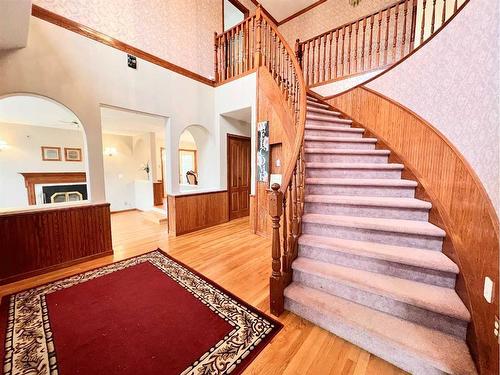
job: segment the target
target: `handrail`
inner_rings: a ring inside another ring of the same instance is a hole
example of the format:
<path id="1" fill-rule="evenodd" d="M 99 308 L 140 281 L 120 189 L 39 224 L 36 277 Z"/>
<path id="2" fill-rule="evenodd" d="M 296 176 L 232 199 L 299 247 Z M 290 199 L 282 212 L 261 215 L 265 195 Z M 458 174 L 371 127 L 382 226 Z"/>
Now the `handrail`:
<path id="1" fill-rule="evenodd" d="M 272 273 L 270 279 L 270 307 L 273 314 L 280 315 L 284 308 L 284 289 L 291 281 L 291 264 L 297 256 L 297 245 L 301 230 L 301 219 L 304 205 L 305 167 L 303 156 L 303 149 L 307 104 L 307 91 L 303 73 L 296 55 L 277 28 L 275 24 L 262 10 L 259 5 L 254 16 L 247 19 L 223 33 L 214 35 L 214 66 L 216 83 L 222 83 L 241 76 L 255 69 L 265 66 L 276 83 L 289 110 L 293 126 L 290 152 L 288 161 L 284 163 L 284 170 L 281 186 L 273 184 L 272 191 L 269 195 L 269 211 L 273 224 L 272 259 Z M 283 217 L 282 225 L 280 234 L 280 218 Z"/>
<path id="2" fill-rule="evenodd" d="M 396 63 L 409 54 L 420 44 L 440 29 L 457 11 L 459 4 L 466 0 L 400 0 L 378 11 L 339 26 L 304 41 L 296 40 L 296 52 L 304 72 L 308 87 L 313 87 L 378 69 L 386 68 Z"/>

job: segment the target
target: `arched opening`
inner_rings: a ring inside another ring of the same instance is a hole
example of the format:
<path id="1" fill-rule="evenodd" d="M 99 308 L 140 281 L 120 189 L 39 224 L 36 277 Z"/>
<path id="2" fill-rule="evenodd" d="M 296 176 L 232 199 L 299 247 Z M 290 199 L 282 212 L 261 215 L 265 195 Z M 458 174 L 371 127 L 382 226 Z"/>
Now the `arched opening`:
<path id="1" fill-rule="evenodd" d="M 212 186 L 213 162 L 211 158 L 214 153 L 214 149 L 213 141 L 208 130 L 204 127 L 200 125 L 191 125 L 186 127 L 179 137 L 178 164 L 180 190 L 191 190 L 199 187 L 204 188 Z M 189 171 L 193 172 L 188 174 L 192 177 L 186 177 Z M 194 178 L 193 173 L 195 174 L 196 179 Z"/>
<path id="2" fill-rule="evenodd" d="M 69 204 L 89 199 L 87 175 L 88 164 L 87 159 L 86 139 L 83 125 L 76 115 L 65 106 L 47 97 L 23 93 L 10 95 L 0 98 L 0 210 L 23 208 L 31 206 L 46 205 Z"/>

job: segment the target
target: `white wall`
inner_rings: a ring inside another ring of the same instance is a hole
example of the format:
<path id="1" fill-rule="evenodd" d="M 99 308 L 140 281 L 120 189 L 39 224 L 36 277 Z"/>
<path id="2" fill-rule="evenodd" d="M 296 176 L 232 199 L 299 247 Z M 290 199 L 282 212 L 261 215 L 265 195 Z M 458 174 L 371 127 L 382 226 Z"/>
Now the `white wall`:
<path id="1" fill-rule="evenodd" d="M 28 207 L 27 191 L 24 183 L 24 179 L 20 172 L 86 172 L 85 162 L 64 162 L 64 147 L 82 148 L 83 160 L 85 160 L 84 133 L 80 130 L 60 129 L 56 128 L 24 125 L 0 123 L 0 139 L 8 143 L 8 148 L 0 152 L 0 208 L 19 207 Z M 61 147 L 61 155 L 62 161 L 43 161 L 41 155 L 41 146 L 52 146 Z"/>
<path id="2" fill-rule="evenodd" d="M 407 60 L 366 85 L 368 87 L 404 105 L 422 117 L 444 134 L 461 153 L 474 169 L 485 188 L 498 213 L 500 206 L 499 192 L 500 186 L 499 158 L 500 148 L 499 134 L 500 112 L 498 99 L 500 90 L 499 63 L 499 1 L 473 0 L 437 35 Z"/>
<path id="3" fill-rule="evenodd" d="M 32 17 L 27 48 L 13 51 L 0 51 L 0 96 L 13 93 L 36 93 L 53 99 L 63 104 L 72 110 L 82 122 L 86 132 L 89 160 L 90 199 L 95 202 L 105 201 L 100 104 L 109 105 L 168 117 L 166 135 L 167 161 L 168 169 L 177 170 L 177 148 L 179 137 L 185 127 L 194 124 L 203 125 L 210 134 L 214 134 L 214 88 L 139 59 L 137 71 L 127 67 L 125 53 L 99 43 L 62 28 Z M 167 185 L 169 192 L 180 190 L 176 175 L 171 173 L 167 175 Z M 218 153 L 207 153 L 207 165 L 219 165 Z M 218 187 L 219 180 L 217 177 L 210 181 L 212 187 Z M 199 171 L 209 176 L 210 171 Z"/>
<path id="4" fill-rule="evenodd" d="M 244 17 L 244 14 L 229 1 L 228 0 L 224 0 L 224 30 L 228 30 L 230 28 L 243 21 Z"/>
<path id="5" fill-rule="evenodd" d="M 215 106 L 214 110 L 215 114 L 214 122 L 216 127 L 216 137 L 219 141 L 218 148 L 213 152 L 218 152 L 220 184 L 221 188 L 227 188 L 227 149 L 226 140 L 228 132 L 234 134 L 247 135 L 251 135 L 251 147 L 252 151 L 251 160 L 252 165 L 251 174 L 251 193 L 254 194 L 255 190 L 255 150 L 256 146 L 255 142 L 256 136 L 255 132 L 256 126 L 256 87 L 257 73 L 252 73 L 240 79 L 225 84 L 215 89 Z M 227 120 L 222 117 L 223 114 L 249 107 L 251 108 L 251 121 L 250 132 L 244 132 L 242 128 L 238 129 L 227 123 Z M 236 132 L 241 131 L 241 133 Z"/>

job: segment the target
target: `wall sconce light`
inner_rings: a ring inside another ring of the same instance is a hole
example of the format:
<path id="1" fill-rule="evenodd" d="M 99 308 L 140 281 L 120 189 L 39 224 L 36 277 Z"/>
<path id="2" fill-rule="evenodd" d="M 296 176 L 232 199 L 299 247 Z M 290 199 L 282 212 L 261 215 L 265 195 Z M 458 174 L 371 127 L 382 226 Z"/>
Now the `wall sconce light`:
<path id="1" fill-rule="evenodd" d="M 0 140 L 0 151 L 2 151 L 8 148 L 8 145 L 6 141 Z"/>
<path id="2" fill-rule="evenodd" d="M 104 151 L 104 154 L 109 156 L 111 157 L 117 154 L 117 152 L 116 148 L 112 147 L 106 147 Z"/>

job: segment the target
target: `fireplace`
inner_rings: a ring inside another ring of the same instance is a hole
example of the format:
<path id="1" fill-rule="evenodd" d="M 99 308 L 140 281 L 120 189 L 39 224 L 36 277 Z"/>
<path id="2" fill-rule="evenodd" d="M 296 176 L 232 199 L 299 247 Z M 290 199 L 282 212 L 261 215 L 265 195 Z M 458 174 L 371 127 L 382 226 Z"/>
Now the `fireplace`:
<path id="1" fill-rule="evenodd" d="M 65 185 L 50 185 L 42 186 L 43 203 L 52 203 L 71 202 L 85 200 L 87 199 L 87 188 L 86 184 L 69 184 Z"/>

